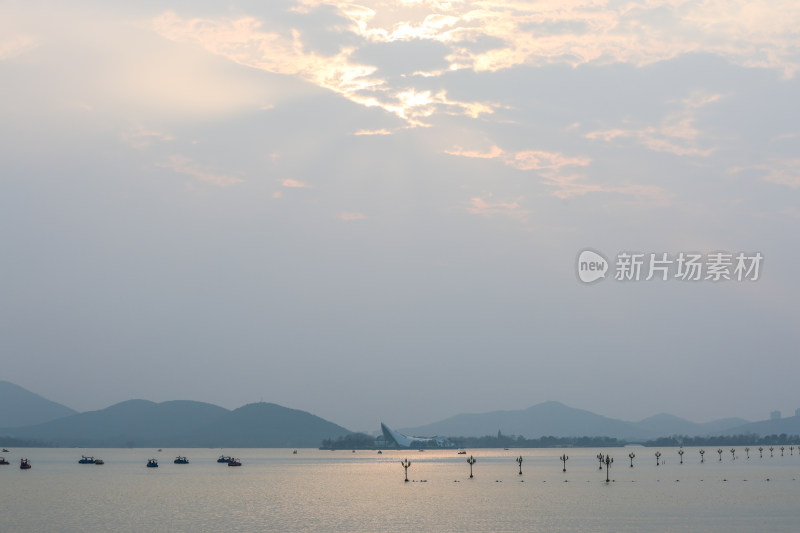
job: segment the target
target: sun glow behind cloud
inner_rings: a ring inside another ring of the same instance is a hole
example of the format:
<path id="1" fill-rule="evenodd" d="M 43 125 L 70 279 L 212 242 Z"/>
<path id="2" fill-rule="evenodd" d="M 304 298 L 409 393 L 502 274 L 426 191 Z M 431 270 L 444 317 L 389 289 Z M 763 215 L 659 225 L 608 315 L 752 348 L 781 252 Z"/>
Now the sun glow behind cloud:
<path id="1" fill-rule="evenodd" d="M 470 116 L 493 112 L 491 105 L 474 102 L 462 102 L 448 99 L 444 90 L 433 94 L 429 91 L 417 91 L 412 88 L 393 88 L 387 86 L 386 80 L 376 75 L 377 67 L 356 62 L 352 59 L 353 47 L 342 47 L 333 55 L 321 55 L 306 49 L 301 32 L 293 29 L 290 36 L 262 30 L 260 22 L 250 17 L 217 20 L 180 17 L 174 12 L 166 12 L 153 22 L 154 31 L 173 41 L 196 43 L 208 50 L 243 65 L 276 73 L 293 75 L 343 96 L 349 100 L 367 107 L 380 107 L 415 125 L 426 125 L 422 119 L 431 115 L 438 108 L 451 109 L 455 108 Z"/>

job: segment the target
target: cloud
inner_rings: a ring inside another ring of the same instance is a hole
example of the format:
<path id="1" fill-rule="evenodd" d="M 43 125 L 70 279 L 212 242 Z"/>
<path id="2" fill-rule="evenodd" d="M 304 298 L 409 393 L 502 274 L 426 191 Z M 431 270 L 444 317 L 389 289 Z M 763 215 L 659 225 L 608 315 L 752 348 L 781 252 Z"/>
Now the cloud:
<path id="1" fill-rule="evenodd" d="M 38 44 L 38 39 L 31 35 L 27 34 L 22 34 L 12 35 L 6 34 L 0 41 L 0 61 L 9 60 L 19 56 L 32 49 Z"/>
<path id="2" fill-rule="evenodd" d="M 213 185 L 223 187 L 225 187 L 245 182 L 244 180 L 235 176 L 213 173 L 205 170 L 187 158 L 177 155 L 171 155 L 167 162 L 157 163 L 157 166 L 170 169 L 177 173 L 187 175 L 193 177 L 199 181 Z"/>
<path id="3" fill-rule="evenodd" d="M 358 136 L 362 136 L 367 135 L 365 136 L 378 135 L 390 135 L 393 133 L 387 129 L 369 130 L 362 129 L 355 132 L 353 135 Z"/>
<path id="4" fill-rule="evenodd" d="M 696 93 L 681 101 L 682 109 L 666 115 L 658 126 L 647 126 L 639 128 L 614 128 L 606 130 L 599 130 L 586 133 L 585 137 L 592 140 L 601 140 L 605 142 L 613 142 L 619 139 L 631 139 L 652 151 L 672 153 L 679 156 L 708 157 L 713 153 L 714 149 L 701 147 L 698 141 L 701 135 L 695 124 L 697 119 L 696 111 L 709 104 L 718 101 L 723 95 L 715 94 Z"/>
<path id="5" fill-rule="evenodd" d="M 476 118 L 492 115 L 501 105 L 492 101 L 476 101 L 452 97 L 447 86 L 450 73 L 464 69 L 488 73 L 520 66 L 629 64 L 639 67 L 689 54 L 713 54 L 745 67 L 778 69 L 791 77 L 800 67 L 800 43 L 794 29 L 800 25 L 800 8 L 790 1 L 774 2 L 654 0 L 622 3 L 600 0 L 574 0 L 551 3 L 489 0 L 437 1 L 364 0 L 356 4 L 342 0 L 300 0 L 294 7 L 296 26 L 286 29 L 269 30 L 254 16 L 190 18 L 168 10 L 152 21 L 152 30 L 172 41 L 195 44 L 212 53 L 249 67 L 292 76 L 334 92 L 361 106 L 380 108 L 414 126 L 429 126 L 434 114 L 459 115 Z M 360 50 L 373 43 L 388 45 L 412 41 L 438 42 L 438 59 L 446 68 L 391 77 L 383 72 L 393 70 L 389 64 L 368 64 L 358 59 Z M 691 156 L 708 156 L 709 149 L 692 146 L 681 136 L 691 130 L 691 121 L 667 121 L 654 129 L 620 129 L 617 136 L 633 137 L 652 150 Z M 321 29 L 337 41 L 325 54 L 311 50 L 309 44 Z M 343 23 L 329 27 L 320 27 L 315 12 L 333 8 Z"/>
<path id="6" fill-rule="evenodd" d="M 781 160 L 773 161 L 768 164 L 755 167 L 765 173 L 764 180 L 771 183 L 787 186 L 794 189 L 800 188 L 800 159 L 793 159 L 789 160 Z"/>
<path id="7" fill-rule="evenodd" d="M 140 149 L 148 147 L 155 141 L 167 142 L 175 140 L 173 136 L 159 131 L 149 130 L 141 126 L 134 126 L 127 131 L 122 133 L 122 137 L 123 141 L 133 148 Z"/>
<path id="8" fill-rule="evenodd" d="M 522 171 L 535 171 L 543 184 L 552 189 L 552 195 L 561 199 L 566 199 L 591 193 L 614 193 L 633 198 L 638 205 L 666 205 L 674 195 L 655 185 L 625 183 L 621 185 L 588 183 L 584 174 L 577 173 L 572 169 L 590 166 L 591 159 L 583 156 L 568 156 L 562 153 L 537 150 L 528 150 L 516 152 L 507 152 L 493 144 L 490 149 L 485 151 L 467 150 L 456 148 L 444 152 L 455 156 L 484 159 L 495 159 L 506 165 Z M 488 213 L 493 209 L 509 209 L 515 204 L 482 205 L 473 198 L 472 212 L 478 214 L 481 209 Z"/>
<path id="9" fill-rule="evenodd" d="M 536 150 L 530 150 L 515 152 L 506 152 L 494 144 L 489 150 L 484 152 L 471 150 L 465 150 L 459 147 L 445 151 L 446 154 L 464 157 L 486 159 L 497 159 L 509 166 L 522 170 L 535 170 L 550 169 L 557 170 L 566 166 L 588 166 L 592 160 L 587 157 L 570 157 L 558 152 L 551 152 Z"/>
<path id="10" fill-rule="evenodd" d="M 386 80 L 377 75 L 377 66 L 362 64 L 352 59 L 356 47 L 342 46 L 332 54 L 324 55 L 307 50 L 300 30 L 294 29 L 287 35 L 263 30 L 261 22 L 251 17 L 217 19 L 183 18 L 172 12 L 167 12 L 154 19 L 152 29 L 163 37 L 178 42 L 198 44 L 210 52 L 224 57 L 238 64 L 271 72 L 294 76 L 341 95 L 354 103 L 367 107 L 379 107 L 416 126 L 426 125 L 423 119 L 438 111 L 475 117 L 493 112 L 493 104 L 450 99 L 444 89 L 436 91 L 418 90 L 404 82 L 404 86 L 390 86 Z M 357 6 L 340 6 L 340 10 L 347 16 L 360 11 Z M 314 5 L 306 3 L 309 9 Z"/>
<path id="11" fill-rule="evenodd" d="M 282 180 L 282 186 L 289 188 L 312 188 L 312 186 L 304 182 L 289 178 Z"/>
<path id="12" fill-rule="evenodd" d="M 573 65 L 624 63 L 641 66 L 691 53 L 708 53 L 718 55 L 742 66 L 779 69 L 791 77 L 800 67 L 800 46 L 795 31 L 800 23 L 800 8 L 791 0 L 750 2 L 746 0 L 651 0 L 623 3 L 599 0 L 576 0 L 550 3 L 506 0 L 432 1 L 397 2 L 386 0 L 363 0 L 358 7 L 344 1 L 328 1 L 352 22 L 351 30 L 364 38 L 379 42 L 419 39 L 435 40 L 448 46 L 450 70 L 467 68 L 477 71 L 495 71 L 522 65 L 540 66 L 557 63 Z M 474 44 L 488 37 L 496 40 L 498 44 L 482 50 Z"/>
<path id="13" fill-rule="evenodd" d="M 507 216 L 514 219 L 522 221 L 527 221 L 527 217 L 532 211 L 523 209 L 520 204 L 522 197 L 506 202 L 492 200 L 492 196 L 490 193 L 487 198 L 477 197 L 472 197 L 465 208 L 469 213 L 489 217 L 496 215 Z"/>

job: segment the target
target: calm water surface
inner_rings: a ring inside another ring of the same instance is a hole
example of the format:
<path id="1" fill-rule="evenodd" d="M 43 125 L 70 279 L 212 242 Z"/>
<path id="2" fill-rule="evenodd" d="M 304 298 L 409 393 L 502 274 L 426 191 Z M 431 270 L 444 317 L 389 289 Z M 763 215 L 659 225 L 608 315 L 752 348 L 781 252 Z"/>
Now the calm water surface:
<path id="1" fill-rule="evenodd" d="M 418 531 L 646 532 L 653 531 L 731 532 L 800 531 L 800 453 L 775 450 L 773 458 L 751 450 L 749 461 L 740 447 L 734 461 L 727 446 L 720 462 L 715 448 L 708 448 L 704 465 L 696 448 L 686 448 L 682 466 L 675 448 L 661 448 L 663 465 L 656 466 L 655 448 L 603 449 L 526 449 L 469 451 L 477 460 L 471 480 L 466 457 L 453 451 L 398 452 L 297 450 L 251 449 L 224 450 L 208 449 L 13 449 L 4 456 L 13 464 L 0 467 L 0 532 L 217 531 L 342 531 L 351 532 Z M 614 459 L 608 485 L 595 455 L 608 452 Z M 222 453 L 240 458 L 244 466 L 236 468 L 215 462 Z M 103 458 L 105 466 L 77 464 L 82 454 Z M 18 468 L 19 457 L 29 457 L 34 468 L 25 472 Z M 409 482 L 405 484 L 401 459 L 410 459 Z M 144 467 L 148 458 L 157 457 L 161 466 L 155 470 Z M 189 465 L 172 464 L 176 455 L 189 456 Z M 569 456 L 566 474 L 558 457 L 565 452 Z M 635 453 L 634 468 L 629 468 L 629 452 Z M 514 458 L 523 456 L 522 475 Z"/>

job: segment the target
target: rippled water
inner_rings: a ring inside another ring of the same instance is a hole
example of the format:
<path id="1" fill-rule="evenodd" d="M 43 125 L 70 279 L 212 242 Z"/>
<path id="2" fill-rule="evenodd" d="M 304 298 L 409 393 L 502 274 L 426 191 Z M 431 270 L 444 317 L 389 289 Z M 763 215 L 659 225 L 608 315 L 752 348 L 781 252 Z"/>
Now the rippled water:
<path id="1" fill-rule="evenodd" d="M 147 449 L 16 449 L 5 455 L 12 465 L 0 467 L 0 528 L 1 532 L 168 531 L 529 531 L 540 532 L 597 531 L 619 532 L 672 531 L 717 532 L 795 531 L 800 528 L 800 452 L 759 456 L 755 450 L 748 461 L 742 448 L 733 461 L 727 447 L 720 462 L 715 449 L 709 449 L 703 465 L 697 448 L 687 448 L 682 466 L 676 449 L 661 449 L 664 465 L 656 466 L 655 449 L 648 448 L 600 449 L 470 450 L 477 460 L 471 480 L 466 457 L 453 451 L 398 452 L 297 450 L 242 449 L 238 450 L 177 449 L 160 452 Z M 595 455 L 608 452 L 614 459 L 608 485 Z M 243 466 L 236 469 L 215 461 L 223 453 L 241 458 Z M 81 453 L 103 458 L 106 465 L 78 465 Z M 18 468 L 19 457 L 29 457 L 34 468 L 25 472 Z M 401 459 L 410 459 L 409 483 L 405 483 Z M 158 457 L 161 465 L 157 470 L 144 467 L 148 458 Z M 189 465 L 172 464 L 176 455 L 189 456 Z M 569 457 L 565 474 L 559 456 L 566 451 Z M 632 469 L 627 456 L 631 451 L 637 455 Z M 523 455 L 522 476 L 515 458 Z"/>

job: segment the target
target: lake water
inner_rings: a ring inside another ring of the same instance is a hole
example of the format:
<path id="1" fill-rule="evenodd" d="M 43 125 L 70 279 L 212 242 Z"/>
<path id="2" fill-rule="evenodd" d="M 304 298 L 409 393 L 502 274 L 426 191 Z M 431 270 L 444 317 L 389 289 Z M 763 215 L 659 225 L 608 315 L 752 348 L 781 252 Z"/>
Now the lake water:
<path id="1" fill-rule="evenodd" d="M 12 532 L 333 531 L 354 532 L 417 531 L 646 532 L 650 531 L 735 532 L 800 531 L 800 452 L 776 449 L 772 458 L 751 448 L 749 461 L 740 447 L 734 461 L 727 446 L 720 462 L 715 448 L 708 448 L 703 465 L 697 448 L 686 448 L 682 466 L 675 448 L 661 448 L 663 465 L 656 466 L 655 448 L 630 447 L 610 449 L 546 449 L 468 450 L 477 460 L 471 480 L 465 456 L 452 451 L 339 451 L 264 449 L 163 449 L 14 449 L 4 455 L 13 464 L 0 467 L 0 532 Z M 595 455 L 601 451 L 614 457 L 608 485 Z M 215 461 L 222 453 L 240 458 L 244 466 L 233 468 Z M 77 464 L 82 454 L 103 458 L 103 466 Z M 34 468 L 23 472 L 18 466 L 20 456 L 29 458 Z M 400 461 L 407 457 L 411 462 L 407 484 Z M 161 466 L 155 470 L 144 466 L 148 458 L 157 457 Z M 189 465 L 172 464 L 176 455 L 189 456 Z M 566 474 L 558 457 L 565 451 L 568 457 Z M 635 452 L 634 469 L 629 466 L 628 453 Z M 521 477 L 515 458 L 523 456 Z"/>

